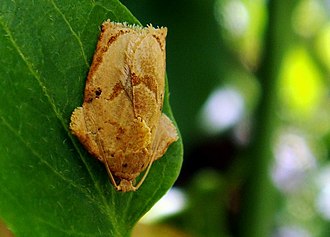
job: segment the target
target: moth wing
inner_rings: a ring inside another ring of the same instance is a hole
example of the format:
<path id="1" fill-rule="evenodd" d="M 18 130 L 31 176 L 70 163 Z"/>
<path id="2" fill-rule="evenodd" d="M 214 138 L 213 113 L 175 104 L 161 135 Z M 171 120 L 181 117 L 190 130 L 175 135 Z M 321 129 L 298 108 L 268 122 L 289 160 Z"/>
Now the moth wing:
<path id="1" fill-rule="evenodd" d="M 128 44 L 132 38 L 129 29 L 124 29 L 117 24 L 109 22 L 105 22 L 102 26 L 102 30 L 86 83 L 84 102 L 83 104 L 87 130 L 95 133 L 96 142 L 99 146 L 103 157 L 111 156 L 115 150 L 120 150 L 124 151 L 127 147 L 127 140 L 133 128 L 137 123 L 134 119 L 134 114 L 132 102 L 132 90 L 130 84 L 130 77 L 128 68 L 126 62 L 126 53 Z"/>
<path id="2" fill-rule="evenodd" d="M 173 142 L 177 141 L 179 137 L 178 138 L 177 130 L 175 126 L 169 118 L 163 113 L 162 113 L 159 121 L 159 125 L 157 128 L 154 140 L 153 139 L 153 144 L 154 160 L 156 160 L 162 157 L 166 152 L 168 148 Z"/>
<path id="3" fill-rule="evenodd" d="M 79 140 L 91 154 L 101 160 L 103 159 L 100 155 L 100 151 L 94 135 L 88 130 L 84 114 L 84 110 L 83 107 L 77 107 L 73 112 L 71 116 L 70 129 L 72 132 Z"/>
<path id="4" fill-rule="evenodd" d="M 94 131 L 97 135 L 97 141 L 105 157 L 108 157 L 117 151 L 121 151 L 129 153 L 134 152 L 151 144 L 151 136 L 149 126 L 143 118 L 143 116 L 136 116 L 134 109 L 134 104 L 132 82 L 132 75 L 127 60 L 129 55 L 134 55 L 129 45 L 141 37 L 135 31 L 118 28 L 118 24 L 108 22 L 103 24 L 101 34 L 86 85 L 84 108 L 88 118 L 94 118 L 95 121 L 88 122 L 87 126 L 89 130 Z M 138 99 L 143 97 L 148 98 L 148 96 L 141 95 Z"/>
<path id="5" fill-rule="evenodd" d="M 163 101 L 163 96 L 165 84 L 165 46 L 166 28 L 154 29 L 149 27 L 141 31 L 134 40 L 131 40 L 128 46 L 127 55 L 127 59 L 131 74 L 131 82 L 133 90 L 133 105 L 135 116 L 144 119 L 152 131 L 156 127 L 161 113 Z"/>

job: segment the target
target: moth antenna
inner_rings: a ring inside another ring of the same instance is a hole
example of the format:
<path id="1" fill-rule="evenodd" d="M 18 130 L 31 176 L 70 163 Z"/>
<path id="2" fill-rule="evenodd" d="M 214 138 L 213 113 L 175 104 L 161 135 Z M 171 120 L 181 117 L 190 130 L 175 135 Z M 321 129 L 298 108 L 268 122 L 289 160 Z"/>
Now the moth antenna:
<path id="1" fill-rule="evenodd" d="M 149 172 L 152 165 L 155 160 L 155 156 L 154 153 L 150 161 L 146 170 L 143 175 L 143 176 L 136 186 L 133 187 L 135 192 L 143 183 Z"/>
<path id="2" fill-rule="evenodd" d="M 110 178 L 111 183 L 113 184 L 116 189 L 116 190 L 120 190 L 118 188 L 119 186 L 117 185 L 115 180 L 113 176 L 104 154 L 103 144 L 100 141 L 99 134 L 97 131 L 96 136 L 96 141 L 98 145 L 102 158 L 103 163 L 105 164 L 108 175 Z M 91 107 L 95 114 L 95 111 L 94 106 L 91 106 Z M 94 126 L 96 126 L 95 123 L 95 119 L 94 120 Z M 98 123 L 100 122 L 96 121 Z M 96 119 L 97 120 L 97 117 Z"/>

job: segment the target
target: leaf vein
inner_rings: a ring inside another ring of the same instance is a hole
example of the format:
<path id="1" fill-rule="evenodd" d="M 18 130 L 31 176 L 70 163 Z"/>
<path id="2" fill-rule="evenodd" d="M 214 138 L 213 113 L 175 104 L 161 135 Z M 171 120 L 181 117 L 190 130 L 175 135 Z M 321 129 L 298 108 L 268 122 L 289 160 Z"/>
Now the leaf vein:
<path id="1" fill-rule="evenodd" d="M 77 40 L 78 43 L 81 49 L 83 58 L 87 67 L 89 67 L 89 62 L 88 64 L 87 58 L 84 52 L 83 47 L 82 41 L 80 39 L 78 35 L 73 29 L 70 23 L 65 16 L 65 15 L 59 8 L 55 3 L 54 0 L 51 0 L 51 2 L 55 10 L 60 14 L 72 33 Z M 96 183 L 94 176 L 92 174 L 88 168 L 88 166 L 85 162 L 80 153 L 81 152 L 78 152 L 83 162 L 88 170 L 93 181 L 94 181 L 95 187 L 98 191 L 101 198 L 105 207 L 106 207 L 109 219 L 110 222 L 114 220 L 111 217 L 111 209 L 108 204 L 105 198 L 102 194 L 100 189 Z M 79 151 L 78 147 L 76 146 L 75 142 L 73 142 L 77 151 Z"/>
<path id="2" fill-rule="evenodd" d="M 38 216 L 33 212 L 29 212 L 28 213 L 33 215 L 31 217 L 35 219 L 35 220 L 47 225 L 59 231 L 64 233 L 69 234 L 69 236 L 77 235 L 80 236 L 104 236 L 104 234 L 108 234 L 107 233 L 86 233 L 78 232 L 75 230 L 66 230 L 45 220 L 39 216 Z M 5 187 L 2 187 L 2 192 L 4 192 L 5 193 L 7 197 L 11 198 L 16 204 L 16 207 L 20 208 L 23 212 L 25 210 L 25 206 L 21 205 L 21 203 L 14 194 Z M 113 236 L 110 232 L 108 235 L 109 236 Z"/>
<path id="3" fill-rule="evenodd" d="M 14 39 L 13 34 L 12 36 L 10 29 L 1 21 L 1 17 L 0 19 L 0 23 L 7 34 L 8 37 L 10 41 L 16 50 L 19 55 L 22 59 L 26 65 L 28 69 L 32 75 L 37 81 L 44 94 L 52 107 L 53 110 L 57 118 L 63 123 L 63 119 L 60 113 L 56 107 L 54 102 L 49 93 L 46 87 L 42 81 L 35 69 L 34 71 L 33 64 L 30 62 L 29 62 Z M 65 127 L 65 126 L 63 127 L 67 130 Z"/>
<path id="4" fill-rule="evenodd" d="M 53 100 L 49 94 L 47 89 L 37 72 L 33 69 L 33 64 L 29 62 L 27 58 L 25 56 L 16 42 L 9 28 L 2 22 L 0 17 L 0 24 L 3 28 L 7 35 L 9 39 L 9 40 L 24 62 L 32 75 L 37 81 L 48 101 L 52 108 L 54 112 L 56 117 L 58 118 L 62 125 L 65 131 L 69 134 L 68 128 L 67 127 L 64 121 Z M 69 135 L 69 136 L 73 143 L 76 149 L 90 176 L 94 183 L 95 187 L 99 194 L 107 211 L 109 220 L 110 222 L 112 221 L 111 214 L 111 210 L 107 203 L 105 198 L 97 184 L 97 183 L 93 174 L 84 159 L 78 148 L 71 135 Z"/>
<path id="5" fill-rule="evenodd" d="M 73 28 L 70 23 L 67 19 L 64 13 L 59 8 L 55 3 L 54 0 L 51 0 L 51 2 L 54 8 L 61 16 L 71 32 L 76 39 L 78 43 L 81 50 L 82 56 L 84 60 L 85 65 L 89 68 L 90 65 L 89 64 L 86 56 L 84 50 L 82 42 L 79 36 L 73 29 Z"/>
<path id="6" fill-rule="evenodd" d="M 54 169 L 45 159 L 43 159 L 41 155 L 30 146 L 28 142 L 27 143 L 14 128 L 1 116 L 0 117 L 3 125 L 4 125 L 23 143 L 28 150 L 30 150 L 32 154 L 36 157 L 48 168 L 56 175 L 64 181 L 68 183 L 70 185 L 86 195 L 86 197 L 92 201 L 94 201 L 94 200 L 86 191 L 75 184 L 72 180 L 68 179 L 59 172 Z"/>
<path id="7" fill-rule="evenodd" d="M 104 233 L 106 232 L 98 233 L 85 233 L 79 232 L 75 229 L 70 230 L 64 229 L 59 226 L 52 224 L 52 223 L 45 220 L 39 217 L 35 217 L 37 221 L 38 221 L 49 226 L 58 231 L 64 233 L 69 235 L 67 236 L 74 236 L 72 235 L 79 236 L 103 236 L 107 235 L 110 236 L 114 236 L 110 233 Z"/>

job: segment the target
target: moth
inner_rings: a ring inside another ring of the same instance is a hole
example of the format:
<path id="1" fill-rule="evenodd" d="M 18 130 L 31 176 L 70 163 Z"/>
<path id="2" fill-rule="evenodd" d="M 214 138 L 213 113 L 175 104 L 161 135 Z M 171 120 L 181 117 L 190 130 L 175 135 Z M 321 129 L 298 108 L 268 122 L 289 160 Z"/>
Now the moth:
<path id="1" fill-rule="evenodd" d="M 145 179 L 154 161 L 162 157 L 170 145 L 178 139 L 177 131 L 172 121 L 162 112 L 165 84 L 165 40 L 167 33 L 167 27 L 155 28 L 150 25 L 146 27 L 132 26 L 125 24 L 112 22 L 108 20 L 102 24 L 101 31 L 85 86 L 83 106 L 75 108 L 71 116 L 70 129 L 89 152 L 93 156 L 100 160 L 105 166 L 111 182 L 117 190 L 122 192 L 135 191 L 139 188 Z M 141 174 L 142 177 L 136 183 L 136 178 Z"/>

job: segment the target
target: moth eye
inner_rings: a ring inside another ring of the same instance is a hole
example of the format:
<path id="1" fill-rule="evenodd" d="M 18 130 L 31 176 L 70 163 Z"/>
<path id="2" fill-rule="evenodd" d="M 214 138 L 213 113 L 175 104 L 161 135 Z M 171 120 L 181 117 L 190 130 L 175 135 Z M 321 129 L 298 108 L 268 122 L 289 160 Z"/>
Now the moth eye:
<path id="1" fill-rule="evenodd" d="M 126 163 L 125 163 L 121 165 L 123 166 L 121 167 L 125 168 L 129 165 Z"/>

